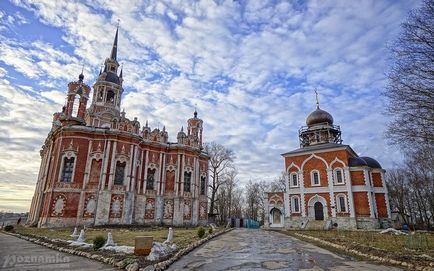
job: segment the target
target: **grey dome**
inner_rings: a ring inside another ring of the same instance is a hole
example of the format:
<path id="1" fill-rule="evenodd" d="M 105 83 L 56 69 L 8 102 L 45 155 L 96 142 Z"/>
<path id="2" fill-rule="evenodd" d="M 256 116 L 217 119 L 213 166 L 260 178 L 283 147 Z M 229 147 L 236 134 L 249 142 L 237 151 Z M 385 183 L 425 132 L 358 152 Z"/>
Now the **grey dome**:
<path id="1" fill-rule="evenodd" d="M 352 157 L 350 158 L 349 159 L 349 167 L 355 167 L 364 166 L 368 166 L 368 165 L 362 158 L 358 157 Z"/>
<path id="2" fill-rule="evenodd" d="M 349 167 L 360 167 L 367 166 L 371 168 L 375 168 L 380 169 L 382 168 L 378 161 L 370 157 L 352 157 L 350 158 L 349 159 Z"/>
<path id="3" fill-rule="evenodd" d="M 382 168 L 378 161 L 370 157 L 359 157 L 362 159 L 366 162 L 369 167 L 373 168 L 377 168 L 381 169 Z"/>
<path id="4" fill-rule="evenodd" d="M 306 124 L 309 126 L 322 123 L 327 123 L 331 125 L 333 124 L 333 118 L 330 113 L 327 112 L 317 107 L 317 109 L 311 113 L 309 115 L 306 120 Z"/>

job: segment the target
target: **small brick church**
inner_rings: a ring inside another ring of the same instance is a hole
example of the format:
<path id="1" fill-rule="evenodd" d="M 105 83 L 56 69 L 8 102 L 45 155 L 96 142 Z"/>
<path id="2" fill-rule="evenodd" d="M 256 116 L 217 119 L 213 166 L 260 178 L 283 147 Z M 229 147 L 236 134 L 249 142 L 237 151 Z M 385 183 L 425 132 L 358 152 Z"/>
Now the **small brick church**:
<path id="1" fill-rule="evenodd" d="M 340 127 L 333 124 L 333 117 L 327 112 L 319 108 L 319 104 L 317 99 L 317 108 L 306 119 L 307 126 L 302 127 L 299 131 L 300 148 L 283 154 L 286 174 L 285 192 L 267 192 L 265 227 L 313 229 L 326 229 L 334 227 L 341 229 L 354 229 L 358 228 L 367 229 L 389 226 L 391 215 L 387 190 L 385 182 L 385 171 L 375 159 L 368 157 L 359 157 L 351 147 L 342 143 Z"/>
<path id="2" fill-rule="evenodd" d="M 70 82 L 67 87 L 66 102 L 62 111 L 54 114 L 52 128 L 47 137 L 40 153 L 42 160 L 28 219 L 28 224 L 40 227 L 117 224 L 148 224 L 189 225 L 206 224 L 207 217 L 208 156 L 203 152 L 202 141 L 203 121 L 199 119 L 195 110 L 192 118 L 188 119 L 186 133 L 182 127 L 177 136 L 177 142 L 168 142 L 168 133 L 165 128 L 151 130 L 147 123 L 142 128 L 137 118 L 130 121 L 120 109 L 123 89 L 123 71 L 118 72 L 119 66 L 117 58 L 118 32 L 117 28 L 111 53 L 93 86 L 93 95 L 90 87 L 84 83 L 83 72 L 79 76 L 78 81 Z M 86 107 L 91 94 L 91 106 Z"/>

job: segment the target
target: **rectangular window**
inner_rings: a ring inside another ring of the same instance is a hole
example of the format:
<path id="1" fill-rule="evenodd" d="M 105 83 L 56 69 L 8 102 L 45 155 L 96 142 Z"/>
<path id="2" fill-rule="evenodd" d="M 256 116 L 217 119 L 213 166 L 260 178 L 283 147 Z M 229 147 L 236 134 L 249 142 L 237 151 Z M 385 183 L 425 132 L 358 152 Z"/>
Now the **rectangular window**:
<path id="1" fill-rule="evenodd" d="M 294 197 L 293 200 L 293 208 L 294 212 L 300 212 L 299 200 L 298 197 Z"/>
<path id="2" fill-rule="evenodd" d="M 292 186 L 298 186 L 297 175 L 298 174 L 292 174 Z"/>
<path id="3" fill-rule="evenodd" d="M 72 176 L 74 167 L 74 163 L 75 159 L 74 157 L 69 158 L 65 157 L 64 159 L 64 163 L 63 168 L 61 180 L 63 182 L 72 182 Z"/>
<path id="4" fill-rule="evenodd" d="M 314 185 L 318 185 L 320 184 L 319 180 L 319 176 L 318 172 L 313 172 L 313 183 Z"/>
<path id="5" fill-rule="evenodd" d="M 192 173 L 190 172 L 185 172 L 184 175 L 184 191 L 187 192 L 191 192 L 191 177 Z"/>
<path id="6" fill-rule="evenodd" d="M 146 185 L 146 189 L 149 190 L 154 190 L 154 185 L 155 175 L 156 169 L 148 169 L 147 176 Z"/>
<path id="7" fill-rule="evenodd" d="M 342 172 L 341 170 L 337 170 L 336 173 L 336 181 L 338 184 L 342 184 L 343 183 Z"/>
<path id="8" fill-rule="evenodd" d="M 124 178 L 125 172 L 126 162 L 124 162 L 122 163 L 118 161 L 116 164 L 115 174 L 115 178 L 114 183 L 116 185 L 123 185 L 124 183 Z"/>
<path id="9" fill-rule="evenodd" d="M 201 188 L 200 192 L 201 190 L 201 195 L 205 195 L 206 187 L 206 177 L 201 177 Z"/>
<path id="10" fill-rule="evenodd" d="M 345 198 L 344 196 L 340 196 L 339 199 L 340 211 L 342 212 L 346 212 L 346 205 Z"/>

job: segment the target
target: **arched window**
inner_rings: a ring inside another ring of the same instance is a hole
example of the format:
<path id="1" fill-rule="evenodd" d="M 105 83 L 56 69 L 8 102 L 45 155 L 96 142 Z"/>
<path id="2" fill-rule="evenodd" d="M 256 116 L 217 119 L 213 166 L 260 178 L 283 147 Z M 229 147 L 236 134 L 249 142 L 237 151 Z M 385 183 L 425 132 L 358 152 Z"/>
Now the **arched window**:
<path id="1" fill-rule="evenodd" d="M 191 177 L 192 173 L 190 172 L 184 172 L 184 191 L 187 192 L 191 192 Z"/>
<path id="2" fill-rule="evenodd" d="M 201 195 L 205 195 L 206 189 L 206 177 L 202 176 L 201 179 L 200 193 Z"/>
<path id="3" fill-rule="evenodd" d="M 289 178 L 290 180 L 289 181 L 290 187 L 298 187 L 298 178 L 297 173 L 294 172 L 290 174 L 290 178 Z"/>
<path id="4" fill-rule="evenodd" d="M 342 194 L 340 194 L 336 196 L 337 208 L 338 212 L 342 213 L 346 213 L 347 211 L 347 203 L 346 196 Z"/>
<path id="5" fill-rule="evenodd" d="M 300 200 L 299 196 L 292 196 L 291 199 L 291 209 L 292 213 L 300 213 Z"/>
<path id="6" fill-rule="evenodd" d="M 61 181 L 64 182 L 68 182 L 68 183 L 72 182 L 72 179 L 74 167 L 75 158 L 73 157 L 67 158 L 69 157 L 64 157 L 63 164 L 63 168 L 61 177 Z"/>
<path id="7" fill-rule="evenodd" d="M 154 190 L 154 185 L 155 175 L 156 169 L 152 169 L 148 168 L 147 174 L 146 187 L 147 190 Z"/>
<path id="8" fill-rule="evenodd" d="M 115 174 L 115 178 L 114 183 L 116 185 L 122 185 L 124 184 L 125 170 L 126 166 L 126 162 L 122 162 L 118 161 L 116 164 Z"/>
<path id="9" fill-rule="evenodd" d="M 320 175 L 318 170 L 315 170 L 311 171 L 311 185 L 314 186 L 319 186 L 320 184 Z"/>
<path id="10" fill-rule="evenodd" d="M 80 103 L 80 97 L 79 95 L 75 95 L 74 98 L 73 106 L 71 116 L 76 117 L 77 117 Z"/>
<path id="11" fill-rule="evenodd" d="M 113 90 L 107 90 L 106 99 L 106 103 L 109 103 L 114 104 L 115 94 Z"/>
<path id="12" fill-rule="evenodd" d="M 344 184 L 344 179 L 343 172 L 341 168 L 336 168 L 334 171 L 334 175 L 335 183 L 338 184 Z"/>

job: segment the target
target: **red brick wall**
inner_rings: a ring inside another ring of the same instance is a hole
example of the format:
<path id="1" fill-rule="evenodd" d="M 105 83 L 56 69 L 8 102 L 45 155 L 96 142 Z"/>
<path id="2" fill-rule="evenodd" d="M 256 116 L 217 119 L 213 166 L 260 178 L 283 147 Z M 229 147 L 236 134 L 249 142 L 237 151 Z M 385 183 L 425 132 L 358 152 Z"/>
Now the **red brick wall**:
<path id="1" fill-rule="evenodd" d="M 385 200 L 385 195 L 382 193 L 376 193 L 375 196 L 376 203 L 377 209 L 378 217 L 382 218 L 386 218 L 388 217 L 386 201 Z"/>
<path id="2" fill-rule="evenodd" d="M 368 196 L 367 192 L 353 192 L 353 197 L 356 215 L 357 216 L 370 216 L 370 213 L 368 200 Z"/>
<path id="3" fill-rule="evenodd" d="M 375 172 L 377 173 L 372 173 L 372 179 L 374 188 L 375 187 L 382 187 L 383 185 L 381 177 L 381 173 Z"/>
<path id="4" fill-rule="evenodd" d="M 351 171 L 350 173 L 352 185 L 365 185 L 364 176 L 364 175 L 363 171 Z"/>

